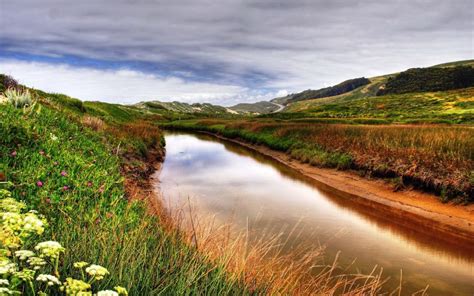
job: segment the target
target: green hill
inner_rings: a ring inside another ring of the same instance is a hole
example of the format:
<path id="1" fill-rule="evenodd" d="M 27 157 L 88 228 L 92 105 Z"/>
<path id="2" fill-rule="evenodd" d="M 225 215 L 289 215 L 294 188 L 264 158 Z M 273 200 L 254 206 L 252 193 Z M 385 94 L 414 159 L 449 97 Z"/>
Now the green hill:
<path id="1" fill-rule="evenodd" d="M 290 103 L 283 111 L 287 114 L 277 114 L 282 118 L 317 118 L 340 119 L 376 119 L 385 122 L 438 122 L 461 123 L 474 123 L 474 87 L 464 87 L 471 85 L 474 76 L 470 75 L 473 71 L 474 60 L 470 60 L 437 65 L 429 68 L 408 70 L 404 72 L 369 78 L 370 83 L 339 95 Z"/>
<path id="2" fill-rule="evenodd" d="M 251 103 L 241 103 L 228 108 L 239 113 L 252 114 L 265 114 L 274 112 L 280 109 L 280 107 L 275 103 L 270 102 L 266 101 L 259 101 L 261 102 Z"/>

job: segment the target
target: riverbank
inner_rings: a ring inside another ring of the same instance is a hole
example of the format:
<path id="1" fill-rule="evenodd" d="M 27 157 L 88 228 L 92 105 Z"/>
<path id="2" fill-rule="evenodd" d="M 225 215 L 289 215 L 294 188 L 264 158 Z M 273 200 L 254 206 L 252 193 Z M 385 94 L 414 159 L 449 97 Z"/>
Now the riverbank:
<path id="1" fill-rule="evenodd" d="M 255 145 L 239 139 L 225 137 L 216 133 L 203 131 L 205 134 L 249 148 L 275 160 L 296 171 L 310 180 L 323 190 L 334 192 L 339 196 L 370 209 L 374 210 L 373 215 L 381 216 L 403 226 L 419 231 L 440 233 L 439 239 L 447 241 L 455 239 L 470 243 L 474 241 L 474 205 L 462 205 L 441 203 L 437 197 L 431 194 L 409 189 L 401 191 L 394 191 L 393 186 L 382 180 L 369 179 L 359 176 L 356 172 L 340 171 L 334 169 L 320 168 L 296 160 L 286 153 L 274 150 L 262 145 Z"/>

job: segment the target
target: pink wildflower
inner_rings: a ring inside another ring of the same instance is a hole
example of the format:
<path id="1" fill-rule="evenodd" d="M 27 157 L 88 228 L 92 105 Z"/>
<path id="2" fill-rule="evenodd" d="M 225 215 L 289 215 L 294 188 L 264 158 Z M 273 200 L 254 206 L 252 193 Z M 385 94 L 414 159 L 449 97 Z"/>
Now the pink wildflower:
<path id="1" fill-rule="evenodd" d="M 15 157 L 17 154 L 16 150 L 15 152 L 14 150 L 12 153 L 11 151 L 11 156 Z"/>
<path id="2" fill-rule="evenodd" d="M 41 181 L 37 181 L 36 185 L 39 187 L 42 187 L 43 186 L 43 182 Z"/>
<path id="3" fill-rule="evenodd" d="M 70 188 L 67 186 L 63 186 L 62 190 L 63 188 L 63 191 L 66 191 Z"/>
<path id="4" fill-rule="evenodd" d="M 62 171 L 61 174 L 61 176 L 67 176 L 67 172 L 66 171 Z"/>
<path id="5" fill-rule="evenodd" d="M 92 182 L 90 181 L 88 181 L 87 184 L 88 187 L 91 187 L 92 186 Z"/>

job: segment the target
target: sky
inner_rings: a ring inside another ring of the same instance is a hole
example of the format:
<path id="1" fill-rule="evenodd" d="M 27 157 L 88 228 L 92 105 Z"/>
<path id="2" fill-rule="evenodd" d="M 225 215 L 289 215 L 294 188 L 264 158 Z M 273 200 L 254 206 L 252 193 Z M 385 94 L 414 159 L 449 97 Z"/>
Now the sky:
<path id="1" fill-rule="evenodd" d="M 219 0 L 192 1 L 128 0 L 93 0 L 71 1 L 49 0 L 0 0 L 0 73 L 11 75 L 23 84 L 51 92 L 63 93 L 84 100 L 96 100 L 128 104 L 146 100 L 206 102 L 228 106 L 240 102 L 254 102 L 305 90 L 329 86 L 351 78 L 368 77 L 447 62 L 474 58 L 474 0 L 390 0 L 335 0 L 329 1 L 279 0 L 269 1 Z"/>

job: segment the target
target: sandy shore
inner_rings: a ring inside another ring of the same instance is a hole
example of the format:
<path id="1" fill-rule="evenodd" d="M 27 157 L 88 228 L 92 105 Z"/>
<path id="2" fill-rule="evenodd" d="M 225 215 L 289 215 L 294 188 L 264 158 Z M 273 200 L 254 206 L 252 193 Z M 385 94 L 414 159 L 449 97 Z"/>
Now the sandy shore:
<path id="1" fill-rule="evenodd" d="M 241 145 L 267 156 L 298 172 L 316 184 L 319 188 L 332 192 L 341 197 L 374 210 L 378 215 L 382 215 L 396 223 L 415 229 L 420 228 L 424 231 L 434 231 L 440 234 L 440 240 L 460 239 L 469 242 L 474 242 L 474 205 L 467 206 L 441 203 L 436 196 L 418 191 L 412 190 L 407 190 L 395 192 L 391 186 L 382 180 L 373 180 L 359 176 L 353 172 L 332 169 L 318 168 L 293 159 L 289 155 L 261 146 L 253 145 L 239 140 L 226 138 L 212 133 L 204 132 L 220 139 Z"/>

